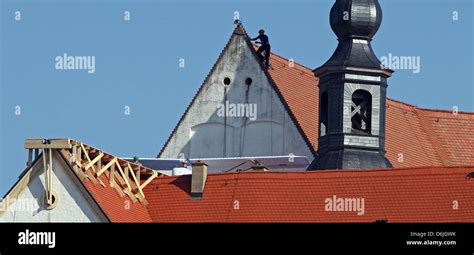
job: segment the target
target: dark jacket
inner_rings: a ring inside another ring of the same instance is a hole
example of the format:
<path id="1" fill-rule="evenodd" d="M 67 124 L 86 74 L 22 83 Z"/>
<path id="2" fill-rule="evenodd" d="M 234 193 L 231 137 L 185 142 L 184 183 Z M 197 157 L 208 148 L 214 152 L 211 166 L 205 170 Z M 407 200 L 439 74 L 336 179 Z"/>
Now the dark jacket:
<path id="1" fill-rule="evenodd" d="M 254 38 L 250 40 L 255 41 L 259 39 L 263 46 L 264 45 L 269 45 L 269 41 L 268 36 L 264 34 L 261 34 L 255 38 Z"/>

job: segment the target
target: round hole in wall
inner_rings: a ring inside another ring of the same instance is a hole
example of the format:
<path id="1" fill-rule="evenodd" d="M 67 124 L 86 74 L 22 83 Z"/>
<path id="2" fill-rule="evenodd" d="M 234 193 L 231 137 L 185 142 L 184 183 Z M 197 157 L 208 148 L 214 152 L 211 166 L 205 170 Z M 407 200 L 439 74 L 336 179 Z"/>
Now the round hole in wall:
<path id="1" fill-rule="evenodd" d="M 45 200 L 46 208 L 47 210 L 51 210 L 55 208 L 57 205 L 59 201 L 59 196 L 55 193 L 57 192 L 52 192 L 51 197 L 51 201 L 49 204 L 47 199 L 47 195 L 45 192 Z"/>
<path id="2" fill-rule="evenodd" d="M 246 77 L 245 84 L 247 85 L 251 85 L 253 81 L 252 78 L 248 77 L 247 79 Z"/>
<path id="3" fill-rule="evenodd" d="M 231 79 L 229 77 L 225 77 L 223 81 L 224 85 L 226 85 L 226 86 L 230 84 L 231 83 Z"/>

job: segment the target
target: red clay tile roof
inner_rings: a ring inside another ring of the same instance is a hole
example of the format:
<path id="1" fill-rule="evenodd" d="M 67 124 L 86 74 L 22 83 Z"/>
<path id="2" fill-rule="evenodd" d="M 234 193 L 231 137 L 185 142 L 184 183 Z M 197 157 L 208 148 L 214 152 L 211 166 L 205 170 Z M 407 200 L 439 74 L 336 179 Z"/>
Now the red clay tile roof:
<path id="1" fill-rule="evenodd" d="M 460 112 L 456 115 L 449 111 L 424 109 L 391 99 L 387 99 L 386 148 L 388 158 L 394 167 L 448 166 L 472 165 L 474 160 L 474 113 Z M 288 59 L 272 53 L 270 61 L 273 66 L 267 73 L 277 92 L 307 144 L 315 152 L 318 146 L 318 84 L 319 80 L 310 69 L 295 62 L 292 68 Z M 164 146 L 161 153 L 192 104 L 191 102 Z M 245 34 L 245 29 L 236 29 L 233 33 Z M 206 82 L 204 82 L 195 97 L 199 94 Z M 224 52 L 231 40 L 230 40 L 222 52 Z"/>
<path id="2" fill-rule="evenodd" d="M 88 188 L 112 221 L 177 222 L 373 222 L 377 220 L 387 220 L 391 222 L 474 222 L 474 200 L 471 195 L 474 190 L 474 166 L 466 167 L 474 164 L 474 113 L 460 112 L 456 115 L 448 111 L 423 109 L 388 98 L 387 105 L 386 149 L 388 158 L 397 169 L 361 171 L 269 172 L 257 172 L 209 174 L 202 200 L 192 200 L 189 195 L 191 176 L 156 178 L 143 190 L 149 203 L 146 207 L 139 203 L 130 203 L 132 210 L 124 210 L 123 204 L 127 197 L 122 198 L 112 189 L 86 183 Z M 310 69 L 296 63 L 291 68 L 287 59 L 272 53 L 271 58 L 272 68 L 266 73 L 309 146 L 317 150 L 318 128 L 318 79 Z M 364 198 L 366 214 L 359 216 L 354 212 L 325 212 L 325 200 L 335 195 L 340 198 Z M 238 34 L 246 33 L 243 29 L 233 31 Z M 452 209 L 455 202 L 459 205 L 458 209 Z M 202 85 L 196 95 L 203 89 Z M 191 102 L 181 120 L 189 109 Z"/>
<path id="3" fill-rule="evenodd" d="M 140 202 L 133 203 L 126 195 L 121 198 L 115 189 L 108 185 L 104 187 L 99 184 L 96 185 L 88 179 L 82 179 L 76 174 L 74 170 L 70 167 L 70 171 L 75 175 L 88 191 L 89 193 L 111 222 L 152 222 L 152 220 L 145 205 Z M 105 173 L 99 178 L 105 183 L 109 183 L 109 179 Z M 61 154 L 61 157 L 68 166 L 70 166 L 67 160 Z"/>
<path id="4" fill-rule="evenodd" d="M 189 195 L 191 176 L 169 177 L 155 179 L 144 191 L 149 202 L 148 209 L 154 222 L 373 222 L 377 220 L 388 220 L 388 222 L 474 222 L 474 200 L 472 194 L 474 190 L 474 179 L 468 178 L 467 174 L 474 171 L 474 167 L 432 167 L 428 168 L 410 168 L 391 170 L 351 171 L 276 172 L 247 172 L 220 174 L 209 174 L 202 200 L 192 200 Z M 364 198 L 364 214 L 359 216 L 354 212 L 329 212 L 325 210 L 325 200 L 335 195 L 339 198 Z M 458 205 L 458 209 L 453 209 L 454 202 Z"/>
<path id="5" fill-rule="evenodd" d="M 387 157 L 395 167 L 442 166 L 455 166 L 472 165 L 474 161 L 474 113 L 459 112 L 455 115 L 450 111 L 424 109 L 391 99 L 387 99 L 386 145 Z M 294 67 L 289 67 L 289 60 L 272 53 L 270 62 L 273 68 L 268 71 L 310 142 L 317 150 L 318 130 L 318 80 L 309 68 L 295 63 Z"/>
<path id="6" fill-rule="evenodd" d="M 297 121 L 302 128 L 304 133 L 315 150 L 317 150 L 318 130 L 318 124 L 319 90 L 318 86 L 319 80 L 310 69 L 296 63 L 291 68 L 289 60 L 273 53 L 272 52 L 270 63 L 271 61 L 272 68 L 268 71 L 277 87 L 282 94 L 285 100 L 295 117 Z"/>
<path id="7" fill-rule="evenodd" d="M 100 185 L 94 185 L 91 181 L 87 179 L 83 183 L 93 197 L 97 203 L 102 209 L 111 222 L 152 222 L 152 220 L 145 205 L 140 202 L 133 203 L 126 195 L 124 197 L 120 197 L 116 190 L 108 185 L 104 187 Z M 109 179 L 103 174 L 101 178 L 104 183 L 108 183 Z"/>
<path id="8" fill-rule="evenodd" d="M 388 157 L 396 169 L 386 170 L 354 171 L 276 172 L 258 172 L 209 174 L 202 200 L 191 200 L 190 195 L 190 176 L 170 177 L 154 179 L 144 190 L 149 206 L 130 202 L 131 207 L 128 211 L 123 206 L 128 197 L 121 198 L 111 187 L 104 187 L 86 182 L 86 186 L 112 221 L 169 222 L 373 222 L 377 220 L 387 220 L 391 222 L 474 222 L 474 201 L 471 194 L 474 190 L 474 179 L 467 176 L 474 171 L 474 158 L 474 113 L 460 112 L 456 115 L 448 111 L 423 109 L 388 98 L 387 105 L 386 149 Z M 271 58 L 272 68 L 267 73 L 276 90 L 308 144 L 317 150 L 318 126 L 318 80 L 310 69 L 296 63 L 289 68 L 289 60 L 272 53 Z M 325 200 L 335 195 L 340 198 L 364 198 L 366 214 L 359 216 L 354 212 L 328 212 L 324 210 Z M 459 205 L 459 209 L 453 209 L 454 200 Z"/>

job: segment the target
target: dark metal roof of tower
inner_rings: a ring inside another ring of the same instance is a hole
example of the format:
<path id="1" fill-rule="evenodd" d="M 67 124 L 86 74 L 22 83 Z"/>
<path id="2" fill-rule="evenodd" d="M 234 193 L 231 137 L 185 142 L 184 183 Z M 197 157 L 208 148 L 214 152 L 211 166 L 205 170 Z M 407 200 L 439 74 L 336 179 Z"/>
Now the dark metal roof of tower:
<path id="1" fill-rule="evenodd" d="M 330 59 L 321 67 L 315 70 L 316 76 L 328 69 L 334 69 L 338 70 L 350 67 L 361 68 L 365 68 L 373 70 L 384 70 L 389 77 L 392 71 L 384 68 L 373 51 L 370 42 L 380 27 L 382 20 L 382 11 L 378 0 L 337 0 L 333 6 L 330 13 L 330 24 L 339 41 L 339 45 Z"/>
<path id="2" fill-rule="evenodd" d="M 379 29 L 382 21 L 382 10 L 377 0 L 337 0 L 331 10 L 330 17 L 330 21 L 331 27 L 340 40 L 345 37 L 352 37 L 366 39 L 371 39 Z"/>

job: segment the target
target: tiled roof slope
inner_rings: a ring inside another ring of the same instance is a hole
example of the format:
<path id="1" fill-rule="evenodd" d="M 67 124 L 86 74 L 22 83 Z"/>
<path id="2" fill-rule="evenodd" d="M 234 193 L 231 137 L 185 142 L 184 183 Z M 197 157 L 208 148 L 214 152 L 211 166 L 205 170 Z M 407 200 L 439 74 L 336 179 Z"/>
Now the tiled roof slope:
<path id="1" fill-rule="evenodd" d="M 393 170 L 353 171 L 264 172 L 246 172 L 222 174 L 212 174 L 208 176 L 202 200 L 192 200 L 189 195 L 191 176 L 169 177 L 155 179 L 144 191 L 149 202 L 148 209 L 154 222 L 373 222 L 377 220 L 386 220 L 390 222 L 474 222 L 474 201 L 471 194 L 474 189 L 474 180 L 467 175 L 474 170 L 474 167 L 431 167 L 429 168 L 409 168 Z M 325 210 L 325 200 L 335 195 L 339 198 L 364 198 L 364 214 L 359 216 L 356 212 L 330 212 Z M 457 210 L 452 207 L 458 205 Z"/>
<path id="2" fill-rule="evenodd" d="M 319 80 L 310 69 L 296 63 L 291 67 L 289 60 L 272 53 L 270 61 L 272 65 L 272 69 L 269 69 L 269 73 L 273 79 L 276 85 L 283 95 L 290 108 L 315 150 L 317 150 L 318 130 L 318 123 L 319 91 L 318 84 Z"/>
<path id="3" fill-rule="evenodd" d="M 387 157 L 395 167 L 446 166 L 453 166 L 472 165 L 474 161 L 474 113 L 459 112 L 455 115 L 453 112 L 418 108 L 414 106 L 394 100 L 388 98 L 387 103 L 386 144 Z M 272 53 L 271 58 L 272 69 L 268 71 L 300 125 L 313 146 L 317 150 L 318 128 L 318 80 L 310 69 L 296 63 L 291 68 L 289 60 Z"/>
<path id="4" fill-rule="evenodd" d="M 128 196 L 124 195 L 122 198 L 117 191 L 109 185 L 103 186 L 99 184 L 95 184 L 87 178 L 81 178 L 73 169 L 64 151 L 60 156 L 69 167 L 69 170 L 73 173 L 84 186 L 97 204 L 99 206 L 110 222 L 150 222 L 152 221 L 147 209 L 146 205 L 140 202 L 134 202 L 130 200 Z M 99 179 L 106 184 L 110 182 L 108 170 L 107 172 L 99 177 L 94 176 Z M 120 185 L 118 182 L 116 185 Z"/>
<path id="5" fill-rule="evenodd" d="M 145 205 L 139 202 L 133 202 L 126 196 L 121 197 L 116 191 L 115 189 L 107 185 L 104 187 L 100 185 L 94 185 L 91 181 L 87 180 L 83 180 L 84 185 L 105 213 L 111 222 L 152 222 L 152 220 Z M 108 183 L 109 180 L 105 175 L 100 178 L 104 183 Z"/>

